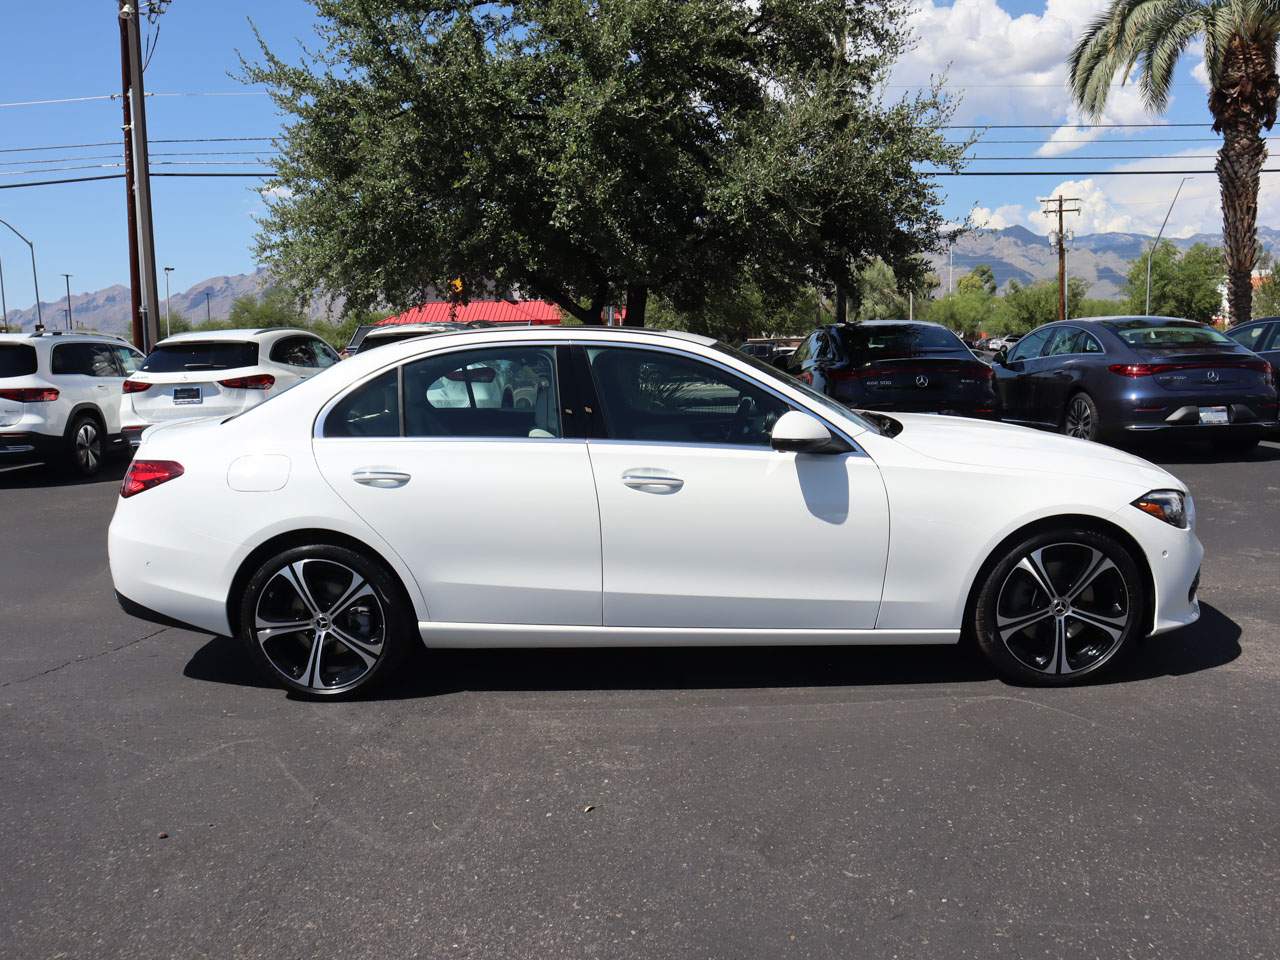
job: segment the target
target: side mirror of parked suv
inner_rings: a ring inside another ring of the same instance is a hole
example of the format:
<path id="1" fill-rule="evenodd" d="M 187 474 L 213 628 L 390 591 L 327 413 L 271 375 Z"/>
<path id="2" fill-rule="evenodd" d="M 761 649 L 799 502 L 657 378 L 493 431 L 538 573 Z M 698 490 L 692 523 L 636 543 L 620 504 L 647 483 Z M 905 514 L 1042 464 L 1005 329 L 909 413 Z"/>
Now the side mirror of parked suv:
<path id="1" fill-rule="evenodd" d="M 771 446 L 776 450 L 784 452 L 809 453 L 831 453 L 842 452 L 848 448 L 844 444 L 836 440 L 822 423 L 811 415 L 793 410 L 782 415 L 774 425 L 771 435 Z"/>

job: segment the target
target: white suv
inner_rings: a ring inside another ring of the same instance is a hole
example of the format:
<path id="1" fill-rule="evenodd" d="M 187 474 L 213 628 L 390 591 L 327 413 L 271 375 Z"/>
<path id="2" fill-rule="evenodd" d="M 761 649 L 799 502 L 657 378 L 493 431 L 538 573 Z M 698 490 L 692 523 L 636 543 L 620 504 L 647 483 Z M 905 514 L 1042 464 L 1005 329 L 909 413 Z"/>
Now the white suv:
<path id="1" fill-rule="evenodd" d="M 337 353 L 316 334 L 289 327 L 192 332 L 175 335 L 158 342 L 139 370 L 125 381 L 119 403 L 119 415 L 124 435 L 132 446 L 138 446 L 143 430 L 154 424 L 181 419 L 233 416 L 255 406 L 339 361 Z"/>
<path id="2" fill-rule="evenodd" d="M 122 339 L 105 335 L 46 332 L 38 333 L 0 334 L 0 466 L 38 461 L 60 461 L 83 477 L 96 474 L 110 445 L 122 443 L 118 400 L 122 382 L 139 368 L 144 355 Z"/>

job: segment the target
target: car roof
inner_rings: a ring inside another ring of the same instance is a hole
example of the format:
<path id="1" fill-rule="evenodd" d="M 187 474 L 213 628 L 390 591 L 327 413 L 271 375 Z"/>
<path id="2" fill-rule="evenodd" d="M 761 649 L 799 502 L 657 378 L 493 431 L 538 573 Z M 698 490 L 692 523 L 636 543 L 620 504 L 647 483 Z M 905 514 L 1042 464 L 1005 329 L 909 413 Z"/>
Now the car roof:
<path id="1" fill-rule="evenodd" d="M 365 333 L 365 339 L 386 335 L 401 334 L 452 332 L 471 328 L 437 323 L 408 323 L 404 324 L 382 325 L 374 325 Z"/>
<path id="2" fill-rule="evenodd" d="M 950 331 L 945 325 L 934 322 L 920 320 L 896 319 L 879 319 L 856 322 L 849 322 L 842 324 L 833 324 L 831 325 L 840 328 L 891 326 L 916 326 L 931 327 Z"/>
<path id="3" fill-rule="evenodd" d="M 1129 328 L 1180 326 L 1195 328 L 1207 326 L 1199 322 L 1182 318 L 1161 316 L 1125 315 L 1082 318 L 1070 318 L 1066 321 L 1053 321 L 1080 324 L 1091 324 Z"/>
<path id="4" fill-rule="evenodd" d="M 269 339 L 276 335 L 304 335 L 318 337 L 314 332 L 299 328 L 283 327 L 272 327 L 268 328 L 248 328 L 199 331 L 190 331 L 172 335 L 157 342 L 156 347 L 187 342 L 235 342 L 258 341 Z"/>
<path id="5" fill-rule="evenodd" d="M 132 345 L 125 338 L 117 335 L 89 332 L 44 331 L 40 333 L 34 332 L 0 333 L 0 342 L 7 343 L 19 343 L 32 344 L 44 342 L 52 343 L 65 342 L 106 342 L 114 344 Z"/>

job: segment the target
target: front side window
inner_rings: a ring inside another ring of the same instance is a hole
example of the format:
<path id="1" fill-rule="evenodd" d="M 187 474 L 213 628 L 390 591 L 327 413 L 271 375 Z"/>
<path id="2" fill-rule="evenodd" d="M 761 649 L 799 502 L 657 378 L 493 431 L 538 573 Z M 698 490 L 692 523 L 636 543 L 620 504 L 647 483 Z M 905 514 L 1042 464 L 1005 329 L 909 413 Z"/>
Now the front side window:
<path id="1" fill-rule="evenodd" d="M 591 371 L 611 439 L 677 443 L 705 443 L 768 446 L 774 422 L 790 408 L 783 400 L 744 379 L 703 361 L 665 352 L 619 347 L 592 347 L 587 350 Z"/>
<path id="2" fill-rule="evenodd" d="M 424 358 L 404 365 L 404 420 L 406 436 L 427 437 L 555 438 L 563 436 L 558 395 L 554 347 L 511 347 L 458 351 Z"/>
<path id="3" fill-rule="evenodd" d="M 1042 329 L 1033 332 L 1020 340 L 1007 358 L 1011 361 L 1020 361 L 1032 359 L 1039 356 L 1042 348 L 1053 330 L 1049 329 Z"/>

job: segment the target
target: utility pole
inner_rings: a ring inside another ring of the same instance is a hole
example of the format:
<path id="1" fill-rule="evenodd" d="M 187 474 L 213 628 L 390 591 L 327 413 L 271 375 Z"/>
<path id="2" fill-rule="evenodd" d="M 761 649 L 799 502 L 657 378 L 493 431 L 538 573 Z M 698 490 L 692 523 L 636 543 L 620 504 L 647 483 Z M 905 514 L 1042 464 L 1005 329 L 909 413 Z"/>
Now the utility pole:
<path id="1" fill-rule="evenodd" d="M 141 292 L 139 272 L 137 214 L 134 198 L 134 174 L 130 141 L 132 126 L 130 103 L 130 79 L 128 29 L 126 17 L 121 11 L 118 17 L 120 40 L 120 53 L 122 80 L 121 97 L 123 118 L 124 176 L 126 195 L 131 305 L 131 340 L 140 349 L 145 349 L 144 333 L 141 310 Z M 122 12 L 126 2 L 122 0 L 120 4 Z"/>
<path id="2" fill-rule="evenodd" d="M 206 319 L 207 323 L 211 322 L 210 292 L 206 289 L 205 293 L 206 303 Z"/>
<path id="3" fill-rule="evenodd" d="M 67 316 L 67 324 L 66 329 L 69 331 L 74 328 L 72 311 L 71 296 L 69 281 L 72 275 L 68 273 L 62 273 L 66 284 L 66 290 L 67 306 L 66 310 Z"/>
<path id="4" fill-rule="evenodd" d="M 1078 207 L 1069 208 L 1065 205 L 1080 202 L 1080 198 L 1067 198 L 1059 195 L 1055 198 L 1038 198 L 1038 201 L 1045 205 L 1043 212 L 1046 216 L 1057 216 L 1058 224 L 1054 242 L 1057 248 L 1059 263 L 1059 301 L 1058 320 L 1066 320 L 1067 310 L 1066 267 L 1066 248 L 1067 238 L 1063 218 L 1066 213 L 1080 214 L 1082 210 Z"/>
<path id="5" fill-rule="evenodd" d="M 158 331 L 158 297 L 156 277 L 152 212 L 140 28 L 143 3 L 147 8 L 147 13 L 159 13 L 157 5 L 150 0 L 120 0 L 118 11 L 122 37 L 122 78 L 126 84 L 128 153 L 132 171 L 133 189 L 130 202 L 135 220 L 136 239 L 131 236 L 131 243 L 136 242 L 136 248 L 131 251 L 137 266 L 137 276 L 134 286 L 138 300 L 135 327 L 141 338 L 140 347 L 147 353 L 156 342 Z"/>
<path id="6" fill-rule="evenodd" d="M 949 294 L 953 292 L 953 260 L 954 240 L 949 244 L 948 251 L 948 292 Z"/>
<path id="7" fill-rule="evenodd" d="M 7 305 L 5 298 L 3 271 L 2 261 L 0 261 L 0 318 L 3 324 L 3 332 L 8 333 L 7 316 Z"/>
<path id="8" fill-rule="evenodd" d="M 171 335 L 170 283 L 170 275 L 174 269 L 172 266 L 164 266 L 165 282 L 165 308 L 166 338 Z"/>

